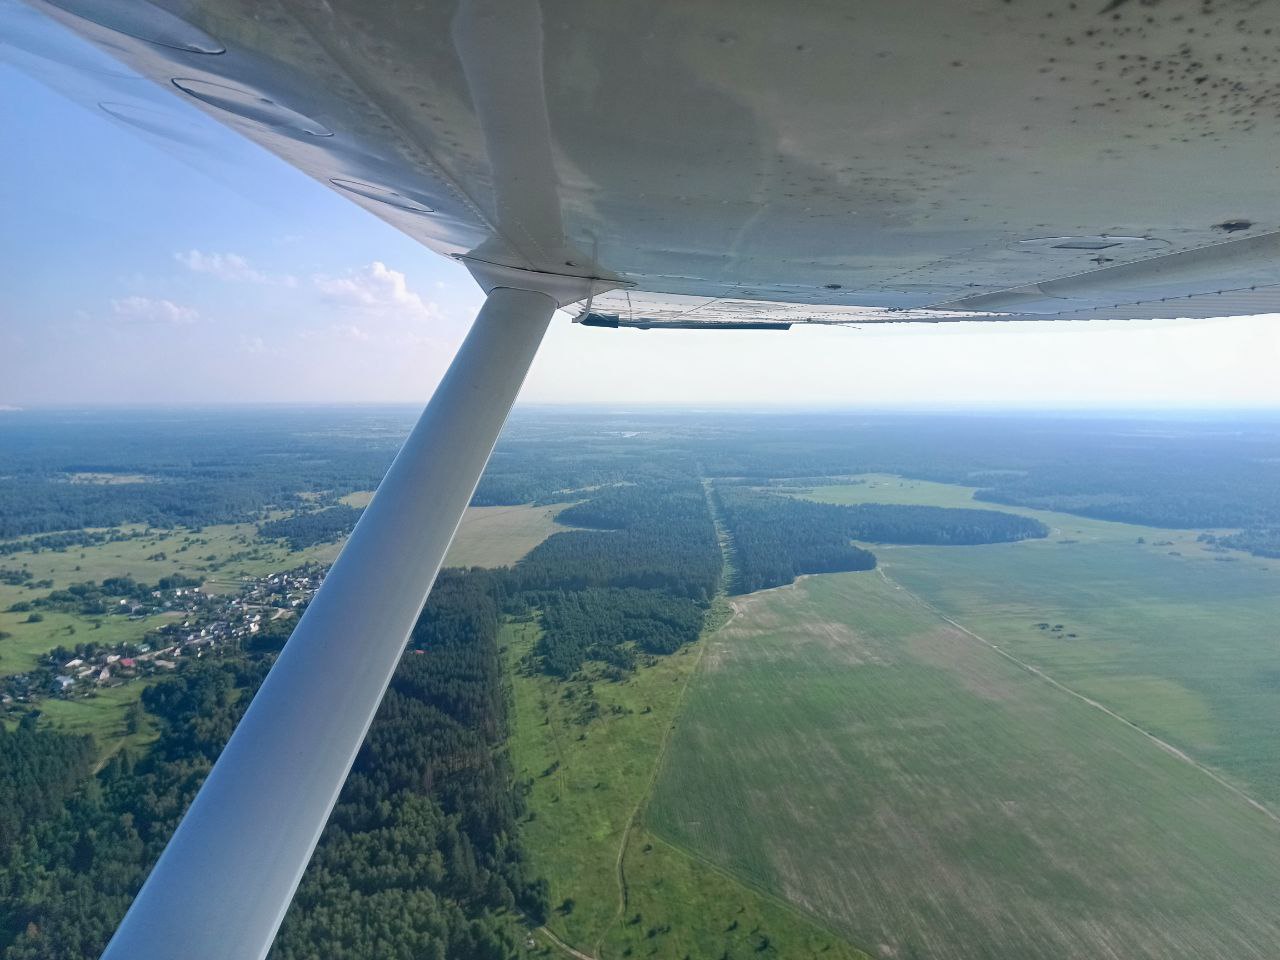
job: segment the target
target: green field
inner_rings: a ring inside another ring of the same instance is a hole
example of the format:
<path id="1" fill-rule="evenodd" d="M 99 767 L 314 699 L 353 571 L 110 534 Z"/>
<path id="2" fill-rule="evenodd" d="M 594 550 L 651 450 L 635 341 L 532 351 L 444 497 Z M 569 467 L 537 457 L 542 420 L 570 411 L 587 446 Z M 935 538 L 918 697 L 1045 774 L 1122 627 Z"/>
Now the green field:
<path id="1" fill-rule="evenodd" d="M 513 564 L 552 534 L 568 528 L 557 523 L 554 516 L 569 504 L 468 507 L 445 561 L 446 566 L 469 567 L 474 566 L 495 567 Z"/>
<path id="2" fill-rule="evenodd" d="M 445 566 L 464 567 L 495 567 L 513 564 L 552 534 L 568 528 L 557 523 L 554 517 L 569 503 L 540 505 L 529 505 L 468 507 L 445 560 Z M 362 508 L 367 506 L 373 497 L 373 491 L 359 491 L 340 498 L 344 504 Z"/>
<path id="3" fill-rule="evenodd" d="M 1280 564 L 1232 551 L 1215 551 L 1196 542 L 1197 531 L 1159 530 L 1028 510 L 1015 510 L 1038 516 L 1052 527 L 1071 528 L 1071 537 L 978 547 L 874 547 L 885 573 L 948 617 L 1193 755 L 1280 810 L 1280 754 L 1274 739 L 1280 728 Z M 845 502 L 864 495 L 914 497 L 907 502 L 937 502 L 967 489 L 893 479 L 876 485 L 816 488 L 811 496 Z"/>
<path id="4" fill-rule="evenodd" d="M 1280 823 L 1198 768 L 1114 717 L 1062 691 L 955 627 L 897 583 L 876 573 L 825 575 L 737 600 L 738 615 L 712 639 L 670 745 L 650 808 L 650 824 L 660 836 L 815 914 L 875 955 L 924 958 L 1257 958 L 1272 957 L 1280 935 Z"/>
<path id="5" fill-rule="evenodd" d="M 1039 520 L 1050 528 L 1047 540 L 1029 542 L 1040 545 L 1103 542 L 1135 542 L 1142 537 L 1151 551 L 1167 554 L 1171 552 L 1193 559 L 1215 560 L 1225 555 L 1254 567 L 1280 570 L 1280 561 L 1257 558 L 1244 553 L 1217 549 L 1196 540 L 1202 532 L 1223 533 L 1232 532 L 1160 528 L 1101 520 L 1070 514 L 975 500 L 977 488 L 919 480 L 884 474 L 868 474 L 850 478 L 851 482 L 812 487 L 784 488 L 780 491 L 818 501 L 845 504 L 872 503 L 899 504 L 995 510 L 1031 517 Z"/>
<path id="6" fill-rule="evenodd" d="M 644 804 L 686 686 L 700 655 L 699 647 L 686 649 L 639 670 L 624 683 L 572 681 L 565 683 L 521 670 L 518 664 L 537 638 L 536 624 L 516 623 L 506 626 L 501 639 L 511 668 L 514 697 L 513 732 L 510 743 L 517 779 L 530 782 L 529 819 L 521 830 L 535 870 L 550 880 L 553 911 L 548 926 L 555 935 L 585 954 L 602 957 L 651 956 L 668 958 L 740 956 L 866 960 L 864 955 L 769 894 L 749 888 L 723 871 L 661 841 L 648 830 Z M 598 704 L 598 715 L 584 722 L 582 713 L 592 699 Z"/>
<path id="7" fill-rule="evenodd" d="M 127 724 L 128 708 L 140 698 L 147 684 L 143 681 L 101 688 L 88 698 L 73 700 L 50 699 L 41 704 L 43 722 L 69 733 L 94 735 L 101 758 L 106 758 L 126 745 L 132 747 L 144 747 L 156 739 L 157 734 L 150 716 L 142 711 L 136 732 L 130 733 Z"/>

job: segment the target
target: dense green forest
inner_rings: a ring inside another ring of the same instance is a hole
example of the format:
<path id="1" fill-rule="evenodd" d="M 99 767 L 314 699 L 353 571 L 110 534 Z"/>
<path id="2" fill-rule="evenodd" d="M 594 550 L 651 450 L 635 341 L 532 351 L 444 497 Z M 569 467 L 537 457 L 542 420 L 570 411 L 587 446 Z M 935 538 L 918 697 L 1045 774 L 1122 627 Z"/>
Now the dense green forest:
<path id="1" fill-rule="evenodd" d="M 799 575 L 805 574 L 874 569 L 876 561 L 872 553 L 853 545 L 846 529 L 826 523 L 825 511 L 811 511 L 807 507 L 830 506 L 742 492 L 731 487 L 718 487 L 716 491 L 721 511 L 733 538 L 736 579 L 732 586 L 735 592 L 746 593 L 791 583 Z"/>
<path id="2" fill-rule="evenodd" d="M 265 671 L 264 664 L 202 664 L 144 692 L 143 703 L 161 725 L 162 737 L 144 759 L 125 751 L 112 758 L 100 772 L 81 781 L 65 802 L 26 819 L 15 847 L 19 852 L 5 869 L 0 899 L 5 960 L 97 957 L 214 759 L 229 736 L 247 700 L 241 694 L 254 688 Z"/>
<path id="3" fill-rule="evenodd" d="M 200 411 L 53 411 L 0 416 L 0 460 L 5 466 L 0 483 L 0 538 L 137 523 L 163 528 L 258 520 L 268 508 L 304 508 L 303 493 L 336 497 L 375 486 L 413 420 L 410 410 L 389 410 L 370 412 L 296 408 L 264 412 L 229 409 Z"/>
<path id="4" fill-rule="evenodd" d="M 279 960 L 325 957 L 359 959 L 394 956 L 468 960 L 493 960 L 518 955 L 519 943 L 502 914 L 517 911 L 535 926 L 546 920 L 547 886 L 532 874 L 519 844 L 517 823 L 524 811 L 503 746 L 507 735 L 507 696 L 497 644 L 500 585 L 483 572 L 445 571 L 435 588 L 291 908 L 271 955 Z"/>
<path id="5" fill-rule="evenodd" d="M 701 484 L 692 475 L 673 479 L 602 489 L 584 503 L 563 510 L 557 518 L 563 523 L 600 529 L 567 531 L 550 537 L 532 551 L 514 570 L 513 577 L 520 590 L 544 590 L 554 588 L 574 590 L 592 586 L 652 588 L 705 603 L 715 592 L 719 583 L 721 560 L 716 534 Z"/>
<path id="6" fill-rule="evenodd" d="M 259 536 L 269 539 L 283 539 L 287 541 L 291 550 L 299 551 L 316 544 L 337 541 L 351 533 L 363 510 L 343 504 L 317 510 L 301 512 L 290 517 L 273 520 L 258 525 Z"/>
<path id="7" fill-rule="evenodd" d="M 1222 536 L 1205 535 L 1205 539 L 1226 548 L 1242 550 L 1264 557 L 1280 558 L 1280 528 L 1273 527 L 1247 529 L 1238 533 Z"/>
<path id="8" fill-rule="evenodd" d="M 91 737 L 74 736 L 46 729 L 37 729 L 34 717 L 29 717 L 12 731 L 0 725 L 0 861 L 8 874 L 22 854 L 17 845 L 29 825 L 57 815 L 66 799 L 90 773 L 95 754 Z"/>
<path id="9" fill-rule="evenodd" d="M 687 598 L 655 590 L 591 587 L 577 591 L 557 591 L 531 596 L 527 599 L 541 610 L 544 631 L 533 651 L 545 672 L 562 678 L 572 676 L 588 660 L 602 661 L 623 672 L 636 666 L 637 651 L 650 654 L 668 654 L 697 639 L 703 624 L 706 607 Z"/>
<path id="10" fill-rule="evenodd" d="M 560 522 L 588 528 L 553 534 L 506 574 L 511 594 L 524 609 L 540 613 L 544 630 L 534 652 L 541 670 L 559 677 L 570 677 L 589 660 L 605 662 L 608 675 L 618 678 L 636 665 L 638 655 L 669 654 L 698 638 L 709 601 L 720 585 L 722 555 L 702 484 L 675 464 L 667 478 L 599 488 L 584 501 L 559 513 Z"/>

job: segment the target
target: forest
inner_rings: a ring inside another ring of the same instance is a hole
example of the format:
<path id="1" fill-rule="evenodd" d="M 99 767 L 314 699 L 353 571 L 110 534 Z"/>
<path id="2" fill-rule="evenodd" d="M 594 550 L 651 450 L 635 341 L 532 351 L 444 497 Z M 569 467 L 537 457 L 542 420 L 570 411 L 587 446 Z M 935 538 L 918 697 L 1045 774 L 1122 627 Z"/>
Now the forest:
<path id="1" fill-rule="evenodd" d="M 350 535 L 363 510 L 343 504 L 316 510 L 300 512 L 292 516 L 265 522 L 258 525 L 258 535 L 264 538 L 286 540 L 291 550 L 300 551 L 312 545 L 336 541 Z"/>
<path id="2" fill-rule="evenodd" d="M 622 672 L 635 668 L 637 651 L 654 655 L 669 654 L 696 640 L 703 626 L 705 606 L 685 597 L 673 596 L 662 591 L 631 588 L 591 587 L 576 591 L 558 591 L 528 596 L 525 600 L 541 609 L 543 632 L 533 651 L 545 673 L 564 678 L 572 676 L 589 660 L 601 661 Z"/>
<path id="3" fill-rule="evenodd" d="M 558 521 L 581 528 L 552 535 L 512 568 L 503 572 L 512 609 L 539 616 L 544 630 L 533 652 L 538 669 L 561 678 L 572 676 L 589 660 L 605 663 L 608 676 L 618 680 L 636 665 L 638 656 L 669 654 L 698 638 L 709 602 L 720 586 L 722 557 L 703 486 L 696 478 L 672 466 L 667 477 L 599 488 L 581 502 L 560 512 Z"/>
<path id="4" fill-rule="evenodd" d="M 721 569 L 721 558 L 715 529 L 701 484 L 694 477 L 678 475 L 674 478 L 595 491 L 586 502 L 561 511 L 557 519 L 564 524 L 593 528 L 558 533 L 544 541 L 513 569 L 512 580 L 521 590 L 577 589 L 593 586 L 631 587 L 658 590 L 704 603 L 717 591 Z"/>
<path id="5" fill-rule="evenodd" d="M 269 509 L 305 507 L 304 493 L 333 499 L 354 491 L 374 488 L 412 421 L 412 411 L 391 408 L 367 413 L 319 408 L 295 408 L 266 411 L 229 409 L 184 411 L 36 411 L 0 418 L 0 538 L 136 524 L 165 528 L 258 520 Z"/>
<path id="6" fill-rule="evenodd" d="M 1274 527 L 1249 528 L 1226 536 L 1204 535 L 1205 540 L 1225 548 L 1243 550 L 1258 556 L 1273 558 L 1280 558 L 1280 528 Z"/>
<path id="7" fill-rule="evenodd" d="M 788 584 L 803 574 L 866 570 L 874 569 L 876 560 L 873 554 L 852 544 L 847 529 L 825 523 L 825 511 L 810 511 L 810 506 L 831 506 L 741 492 L 731 487 L 718 486 L 716 492 L 720 508 L 732 536 L 736 576 L 732 585 L 734 593 L 746 593 Z"/>

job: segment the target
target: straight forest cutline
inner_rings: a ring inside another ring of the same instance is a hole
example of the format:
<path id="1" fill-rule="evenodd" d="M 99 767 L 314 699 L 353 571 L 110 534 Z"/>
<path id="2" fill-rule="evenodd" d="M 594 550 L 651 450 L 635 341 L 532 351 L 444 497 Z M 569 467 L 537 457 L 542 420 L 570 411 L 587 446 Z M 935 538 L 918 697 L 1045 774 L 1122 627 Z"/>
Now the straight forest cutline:
<path id="1" fill-rule="evenodd" d="M 863 950 L 823 919 L 747 878 L 741 877 L 701 855 L 665 838 L 647 826 L 646 815 L 657 783 L 665 768 L 671 742 L 693 681 L 699 676 L 705 652 L 714 638 L 734 623 L 743 612 L 742 597 L 729 597 L 726 592 L 727 581 L 722 577 L 720 589 L 713 601 L 725 603 L 729 609 L 729 616 L 705 632 L 698 640 L 697 659 L 686 676 L 666 731 L 661 742 L 649 780 L 636 805 L 623 832 L 616 862 L 619 891 L 619 908 L 595 944 L 593 960 L 602 957 L 603 944 L 609 933 L 627 913 L 629 893 L 625 872 L 625 856 L 634 831 L 642 827 L 648 835 L 674 853 L 702 866 L 724 879 L 751 892 L 830 937 L 865 954 Z M 708 506 L 718 530 L 723 530 L 723 523 L 710 499 L 709 482 L 704 479 L 704 488 L 708 493 Z M 727 571 L 732 563 L 729 554 L 731 540 L 721 536 L 719 540 Z M 570 953 L 582 960 L 584 955 L 562 943 Z M 770 589 L 795 588 L 794 583 Z M 768 593 L 768 589 L 750 595 Z"/>
<path id="2" fill-rule="evenodd" d="M 1280 824 L 1280 815 L 1209 767 L 1172 744 L 1119 713 L 1056 679 L 1043 670 L 1015 656 L 944 614 L 933 605 L 885 573 L 883 566 L 878 566 L 878 571 L 884 582 L 892 585 L 932 614 L 959 631 L 1044 682 L 1137 732 L 1166 753 L 1195 769 L 1242 800 L 1275 823 Z"/>
<path id="3" fill-rule="evenodd" d="M 683 709 L 691 681 L 698 673 L 710 639 L 724 627 L 723 622 L 701 636 L 697 642 L 697 659 L 686 675 L 658 749 L 649 778 L 623 830 L 616 859 L 616 874 L 619 896 L 618 908 L 612 920 L 605 924 L 594 946 L 595 956 L 599 958 L 609 931 L 619 923 L 626 914 L 629 894 L 625 872 L 625 855 L 632 831 L 648 803 L 661 772 L 678 719 Z M 723 537 L 723 525 L 713 503 L 709 480 L 701 478 L 708 511 L 717 530 L 717 541 L 722 555 L 722 568 L 716 596 L 712 599 L 712 606 L 726 597 L 726 571 L 731 563 Z"/>

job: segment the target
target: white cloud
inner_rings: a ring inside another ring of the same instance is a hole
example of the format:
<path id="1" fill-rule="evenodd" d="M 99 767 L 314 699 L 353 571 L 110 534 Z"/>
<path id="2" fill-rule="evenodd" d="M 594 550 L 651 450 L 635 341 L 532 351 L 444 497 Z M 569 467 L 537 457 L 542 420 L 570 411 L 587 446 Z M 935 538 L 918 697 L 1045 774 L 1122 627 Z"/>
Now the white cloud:
<path id="1" fill-rule="evenodd" d="M 317 274 L 312 279 L 315 289 L 335 303 L 358 309 L 362 315 L 372 319 L 424 321 L 438 320 L 441 315 L 438 305 L 431 301 L 424 301 L 421 296 L 409 288 L 404 274 L 376 261 L 341 276 Z"/>
<path id="2" fill-rule="evenodd" d="M 269 284 L 277 284 L 289 287 L 296 286 L 296 278 L 287 274 L 272 276 L 254 268 L 244 256 L 234 253 L 207 253 L 193 249 L 189 251 L 174 253 L 174 258 L 194 272 L 207 274 L 227 281 Z"/>
<path id="3" fill-rule="evenodd" d="M 354 324 L 347 324 L 343 325 L 335 325 L 331 330 L 338 336 L 349 340 L 362 341 L 370 340 L 368 332 L 359 326 Z"/>
<path id="4" fill-rule="evenodd" d="M 148 323 L 162 323 L 182 325 L 193 323 L 199 318 L 198 312 L 193 308 L 177 304 L 167 299 L 154 299 L 136 295 L 118 299 L 111 299 L 112 315 L 127 322 Z"/>
<path id="5" fill-rule="evenodd" d="M 333 323 L 325 327 L 305 329 L 299 332 L 297 336 L 304 341 L 322 342 L 326 340 L 356 342 L 368 342 L 372 338 L 367 328 L 355 324 Z"/>

